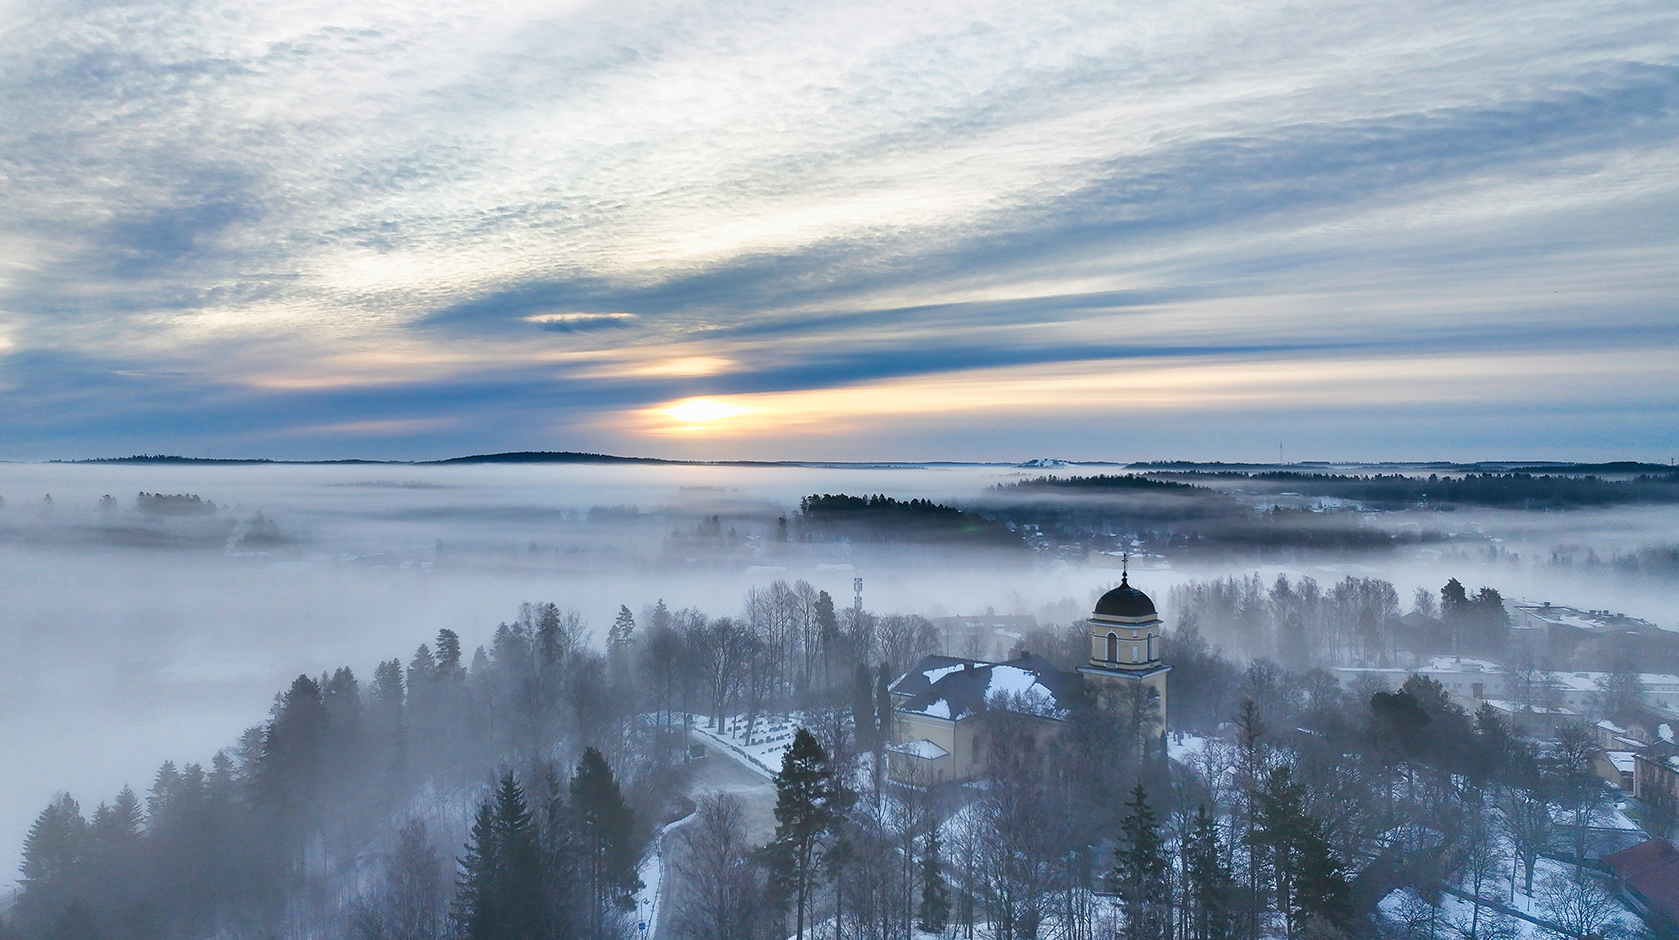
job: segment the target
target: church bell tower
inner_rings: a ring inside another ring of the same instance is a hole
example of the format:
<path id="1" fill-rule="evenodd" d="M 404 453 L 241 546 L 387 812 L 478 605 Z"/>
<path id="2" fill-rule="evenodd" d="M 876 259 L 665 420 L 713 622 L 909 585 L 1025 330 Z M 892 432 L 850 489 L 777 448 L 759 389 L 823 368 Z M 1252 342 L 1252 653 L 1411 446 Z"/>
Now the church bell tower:
<path id="1" fill-rule="evenodd" d="M 1167 677 L 1172 667 L 1160 661 L 1160 638 L 1162 623 L 1149 596 L 1128 584 L 1128 564 L 1119 586 L 1101 596 L 1086 624 L 1090 632 L 1091 650 L 1089 662 L 1078 670 L 1102 709 L 1120 719 L 1139 707 L 1154 709 L 1150 728 L 1142 736 L 1145 753 L 1163 747 L 1167 698 Z"/>

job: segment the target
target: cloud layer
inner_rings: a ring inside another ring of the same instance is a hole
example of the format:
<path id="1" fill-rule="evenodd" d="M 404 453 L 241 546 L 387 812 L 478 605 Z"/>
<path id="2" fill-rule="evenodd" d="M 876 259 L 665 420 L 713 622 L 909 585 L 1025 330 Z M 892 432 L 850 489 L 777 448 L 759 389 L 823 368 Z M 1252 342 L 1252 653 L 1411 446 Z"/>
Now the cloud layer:
<path id="1" fill-rule="evenodd" d="M 1663 456 L 1678 443 L 1679 294 L 1679 14 L 1668 3 L 1114 4 L 438 3 L 12 3 L 0 41 L 0 406 L 0 452 L 16 458 L 152 450 L 276 456 L 429 456 L 482 449 L 573 448 L 690 456 L 812 457 L 1261 456 L 1286 437 L 1306 456 Z M 730 418 L 694 424 L 659 417 L 695 397 L 727 403 Z"/>

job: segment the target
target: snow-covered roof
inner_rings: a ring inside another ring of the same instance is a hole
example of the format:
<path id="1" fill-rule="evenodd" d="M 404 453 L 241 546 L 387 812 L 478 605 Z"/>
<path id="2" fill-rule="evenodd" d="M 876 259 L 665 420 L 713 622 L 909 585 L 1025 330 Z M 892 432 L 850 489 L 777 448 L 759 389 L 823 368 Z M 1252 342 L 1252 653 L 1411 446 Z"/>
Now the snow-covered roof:
<path id="1" fill-rule="evenodd" d="M 891 686 L 900 711 L 947 720 L 958 720 L 996 706 L 1049 718 L 1064 718 L 1079 696 L 1083 683 L 1076 674 L 1064 671 L 1040 657 L 1028 654 L 1001 664 L 929 655 Z"/>

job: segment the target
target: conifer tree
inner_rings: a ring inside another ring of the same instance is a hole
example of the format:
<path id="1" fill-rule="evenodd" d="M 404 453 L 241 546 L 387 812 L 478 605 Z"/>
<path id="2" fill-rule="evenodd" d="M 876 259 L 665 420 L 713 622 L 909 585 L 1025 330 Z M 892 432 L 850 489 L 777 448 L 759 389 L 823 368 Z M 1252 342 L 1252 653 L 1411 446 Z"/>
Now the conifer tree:
<path id="1" fill-rule="evenodd" d="M 607 650 L 612 682 L 619 687 L 627 687 L 630 683 L 631 652 L 635 644 L 635 633 L 636 623 L 633 615 L 627 605 L 622 605 L 613 625 L 609 628 L 607 640 Z"/>
<path id="2" fill-rule="evenodd" d="M 1148 803 L 1145 787 L 1139 782 L 1132 791 L 1132 799 L 1126 802 L 1127 813 L 1121 822 L 1119 843 L 1115 851 L 1115 866 L 1111 876 L 1124 904 L 1127 925 L 1126 936 L 1132 940 L 1157 940 L 1165 934 L 1166 922 L 1164 905 L 1168 864 L 1156 814 Z"/>
<path id="3" fill-rule="evenodd" d="M 461 873 L 456 904 L 456 921 L 464 940 L 545 940 L 548 927 L 541 866 L 534 829 L 523 790 L 510 771 L 502 776 L 494 795 L 480 806 L 459 865 Z"/>
<path id="4" fill-rule="evenodd" d="M 435 674 L 438 680 L 445 682 L 457 682 L 464 678 L 465 672 L 461 643 L 458 634 L 454 631 L 445 628 L 439 630 L 436 640 L 436 653 Z"/>
<path id="5" fill-rule="evenodd" d="M 637 854 L 634 842 L 634 813 L 624 800 L 609 765 L 598 749 L 591 747 L 585 749 L 570 784 L 573 839 L 579 856 L 579 873 L 588 895 L 584 914 L 590 938 L 600 940 L 605 936 L 606 926 L 613 912 L 632 909 L 634 892 L 643 886 L 637 874 Z"/>
<path id="6" fill-rule="evenodd" d="M 1269 859 L 1277 909 L 1285 916 L 1285 936 L 1293 938 L 1301 928 L 1314 919 L 1344 929 L 1351 917 L 1347 880 L 1319 822 L 1305 811 L 1305 789 L 1294 779 L 1289 764 L 1272 768 L 1255 798 L 1255 827 L 1249 838 Z"/>
<path id="7" fill-rule="evenodd" d="M 1235 885 L 1220 842 L 1215 821 L 1203 805 L 1199 805 L 1184 844 L 1185 899 L 1186 915 L 1189 940 L 1230 940 L 1235 934 L 1234 902 Z"/>
<path id="8" fill-rule="evenodd" d="M 890 664 L 883 661 L 878 667 L 874 689 L 874 725 L 875 729 L 872 752 L 873 786 L 877 796 L 882 790 L 886 768 L 886 748 L 891 744 L 894 731 L 895 708 L 892 701 L 889 687 L 893 677 Z"/>
<path id="9" fill-rule="evenodd" d="M 276 704 L 273 719 L 265 730 L 256 778 L 257 798 L 267 809 L 274 834 L 297 852 L 315 827 L 315 813 L 321 773 L 321 757 L 328 721 L 319 684 L 309 677 L 300 675 Z M 154 797 L 158 797 L 163 775 L 160 771 L 160 786 L 154 786 Z"/>
<path id="10" fill-rule="evenodd" d="M 137 842 L 140 836 L 142 814 L 138 797 L 130 787 L 125 785 L 111 805 L 101 804 L 95 812 L 90 833 L 93 842 L 99 845 L 101 850 L 125 847 Z"/>
<path id="11" fill-rule="evenodd" d="M 873 697 L 873 678 L 866 664 L 860 662 L 856 667 L 852 695 L 852 708 L 854 735 L 858 748 L 872 750 L 877 740 L 878 734 Z"/>
<path id="12" fill-rule="evenodd" d="M 775 779 L 777 793 L 775 837 L 767 848 L 778 893 L 794 905 L 796 913 L 796 939 L 802 940 L 805 922 L 823 857 L 855 797 L 836 775 L 823 748 L 808 729 L 798 728 Z"/>
<path id="13" fill-rule="evenodd" d="M 84 851 L 87 826 L 77 801 L 65 792 L 52 801 L 37 818 L 26 835 L 23 847 L 23 859 L 20 867 L 25 894 L 36 899 L 46 899 L 68 888 Z"/>
<path id="14" fill-rule="evenodd" d="M 943 931 L 947 925 L 951 907 L 949 888 L 944 878 L 941 854 L 941 845 L 936 828 L 928 834 L 920 865 L 921 897 L 917 913 L 919 930 L 938 933 Z"/>

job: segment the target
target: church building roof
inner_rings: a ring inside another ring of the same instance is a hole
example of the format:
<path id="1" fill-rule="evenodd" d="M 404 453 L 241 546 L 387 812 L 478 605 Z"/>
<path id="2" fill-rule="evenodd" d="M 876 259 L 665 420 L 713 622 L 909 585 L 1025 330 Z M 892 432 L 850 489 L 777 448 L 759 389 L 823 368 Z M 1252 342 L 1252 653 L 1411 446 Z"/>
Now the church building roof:
<path id="1" fill-rule="evenodd" d="M 1080 700 L 1083 682 L 1077 674 L 1062 670 L 1045 660 L 1027 653 L 1005 663 L 996 663 L 929 655 L 890 687 L 900 710 L 953 721 L 983 712 L 994 706 L 1050 718 L 1062 719 Z"/>
<path id="2" fill-rule="evenodd" d="M 1129 585 L 1128 573 L 1123 575 L 1121 585 L 1109 591 L 1098 600 L 1094 610 L 1095 616 L 1125 617 L 1131 618 L 1152 616 L 1156 614 L 1156 608 L 1152 600 L 1143 592 Z"/>

